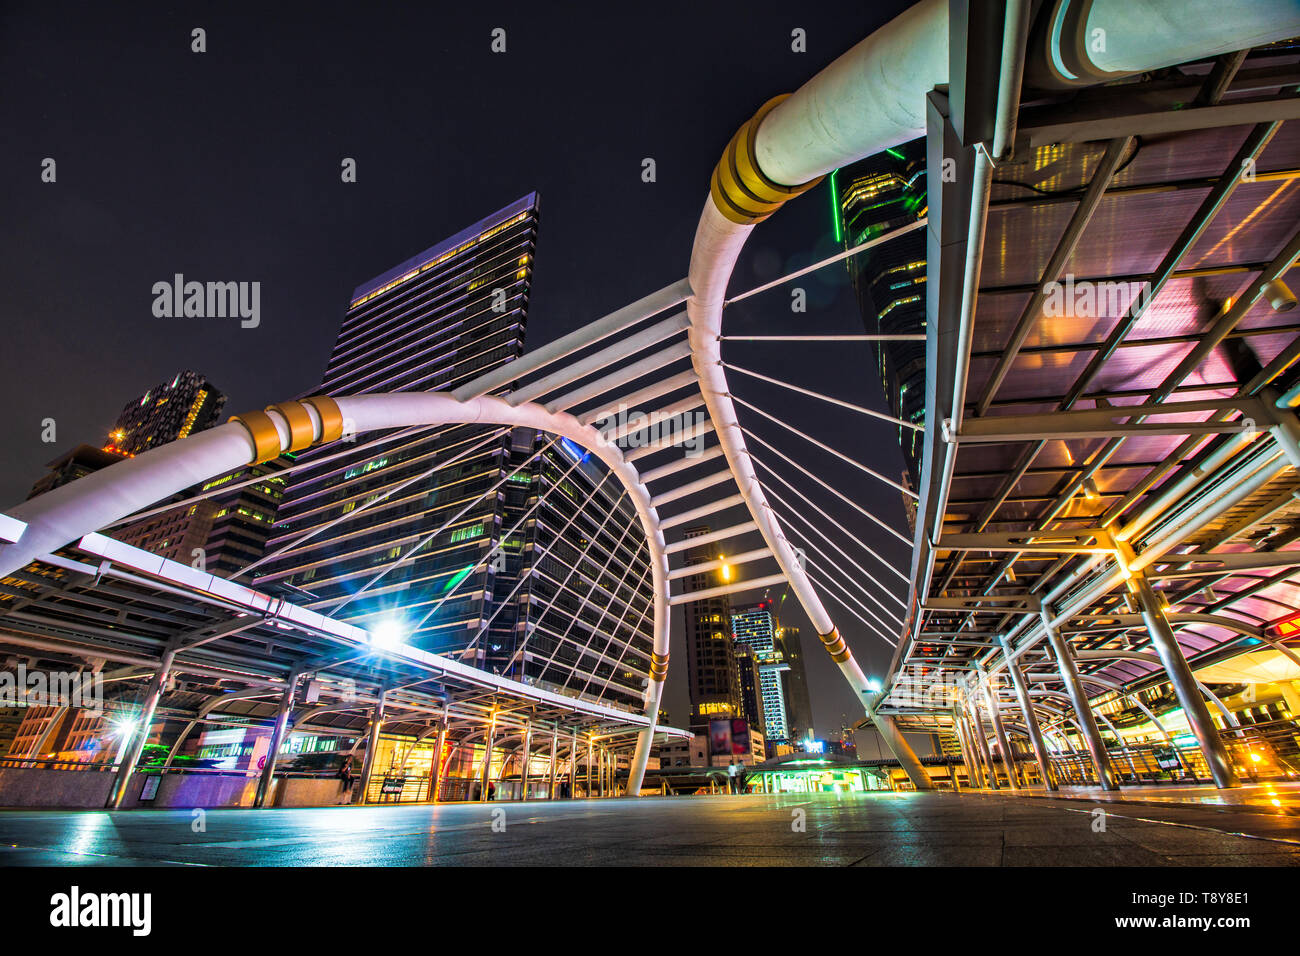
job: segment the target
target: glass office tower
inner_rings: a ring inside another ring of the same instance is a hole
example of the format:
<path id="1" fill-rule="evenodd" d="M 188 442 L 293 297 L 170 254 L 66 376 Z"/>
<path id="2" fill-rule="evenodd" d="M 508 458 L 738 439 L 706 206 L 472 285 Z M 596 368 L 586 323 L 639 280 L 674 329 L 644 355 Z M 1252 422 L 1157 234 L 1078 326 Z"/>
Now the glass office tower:
<path id="1" fill-rule="evenodd" d="M 757 660 L 765 724 L 764 731 L 771 755 L 775 755 L 775 746 L 790 744 L 791 738 L 784 675 L 789 669 L 789 664 L 783 659 L 783 650 L 777 638 L 775 617 L 770 601 L 764 601 L 739 607 L 731 613 L 732 628 L 735 642 L 749 646 Z"/>
<path id="2" fill-rule="evenodd" d="M 647 674 L 654 614 L 619 575 L 644 560 L 644 537 L 616 481 L 607 482 L 590 506 L 581 507 L 603 476 L 603 470 L 566 445 L 522 428 L 494 437 L 493 426 L 465 425 L 359 435 L 350 454 L 342 442 L 301 454 L 288 481 L 257 581 L 260 587 L 283 587 L 300 602 L 365 627 L 390 626 L 408 643 L 517 679 L 630 706 L 638 706 Z M 319 390 L 323 394 L 449 390 L 520 356 L 523 347 L 538 217 L 538 196 L 531 194 L 355 289 Z M 622 508 L 623 515 L 599 531 L 605 518 Z M 567 574 L 584 551 L 580 572 Z"/>
<path id="3" fill-rule="evenodd" d="M 928 213 L 925 140 L 917 140 L 837 170 L 832 178 L 837 214 L 836 230 L 846 250 L 886 232 L 913 223 Z M 920 228 L 846 260 L 868 334 L 916 334 L 925 332 L 926 232 Z M 892 413 L 900 419 L 923 425 L 925 410 L 925 341 L 918 341 L 874 343 L 878 372 Z M 906 466 L 905 485 L 917 488 L 921 464 L 921 431 L 899 428 L 899 436 Z"/>

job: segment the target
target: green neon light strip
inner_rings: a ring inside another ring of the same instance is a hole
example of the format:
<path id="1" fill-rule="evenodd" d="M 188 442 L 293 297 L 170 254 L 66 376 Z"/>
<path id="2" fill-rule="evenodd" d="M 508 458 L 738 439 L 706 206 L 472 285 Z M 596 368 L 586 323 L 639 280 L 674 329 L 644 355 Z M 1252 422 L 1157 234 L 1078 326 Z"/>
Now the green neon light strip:
<path id="1" fill-rule="evenodd" d="M 830 178 L 830 191 L 832 210 L 832 218 L 835 242 L 839 245 L 842 241 L 842 230 L 837 187 L 836 180 L 838 169 L 832 171 Z"/>
<path id="2" fill-rule="evenodd" d="M 444 587 L 444 593 L 452 590 L 468 577 L 476 565 L 469 565 L 458 572 L 450 579 Z"/>

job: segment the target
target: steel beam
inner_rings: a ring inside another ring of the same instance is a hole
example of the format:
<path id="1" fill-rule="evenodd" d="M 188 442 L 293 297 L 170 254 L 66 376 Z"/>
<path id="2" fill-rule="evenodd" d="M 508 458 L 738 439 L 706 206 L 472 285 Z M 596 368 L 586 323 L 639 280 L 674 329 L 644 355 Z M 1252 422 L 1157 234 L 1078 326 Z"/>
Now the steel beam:
<path id="1" fill-rule="evenodd" d="M 1102 789 L 1113 791 L 1118 789 L 1100 733 L 1083 687 L 1068 643 L 1054 624 L 1049 608 L 1045 606 L 1041 613 L 1042 624 L 1055 656 L 1062 680 L 1075 713 L 1076 721 L 1092 759 Z"/>

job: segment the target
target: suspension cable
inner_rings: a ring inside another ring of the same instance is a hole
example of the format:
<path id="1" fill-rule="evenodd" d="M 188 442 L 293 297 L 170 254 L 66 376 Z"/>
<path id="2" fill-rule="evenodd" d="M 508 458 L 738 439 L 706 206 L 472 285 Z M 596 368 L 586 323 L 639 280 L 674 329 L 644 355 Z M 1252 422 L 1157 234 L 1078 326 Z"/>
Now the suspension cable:
<path id="1" fill-rule="evenodd" d="M 904 486 L 818 440 L 734 395 L 730 395 L 734 402 L 747 408 L 768 419 L 826 452 L 898 490 L 911 498 L 919 500 L 919 496 Z"/>
<path id="2" fill-rule="evenodd" d="M 926 227 L 929 218 L 921 218 L 915 222 L 884 233 L 858 245 L 760 286 L 739 294 L 723 303 L 727 305 L 740 301 L 789 281 L 825 267 L 908 233 Z"/>
<path id="3" fill-rule="evenodd" d="M 769 377 L 723 361 L 721 365 L 725 368 L 790 390 L 808 396 L 878 419 L 918 431 L 924 430 L 923 426 L 880 412 Z"/>

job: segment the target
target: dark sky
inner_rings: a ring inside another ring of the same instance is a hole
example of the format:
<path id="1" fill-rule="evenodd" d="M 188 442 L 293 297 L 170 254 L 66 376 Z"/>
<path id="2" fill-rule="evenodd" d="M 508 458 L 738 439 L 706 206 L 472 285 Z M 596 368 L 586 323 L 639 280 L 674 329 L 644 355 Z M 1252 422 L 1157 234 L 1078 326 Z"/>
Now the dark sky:
<path id="1" fill-rule="evenodd" d="M 355 286 L 533 189 L 542 195 L 542 216 L 527 339 L 535 346 L 684 276 L 711 169 L 734 130 L 771 96 L 792 90 L 908 3 L 697 3 L 577 7 L 547 4 L 393 5 L 316 3 L 298 8 L 283 4 L 65 4 L 11 2 L 0 8 L 0 175 L 4 230 L 0 268 L 2 431 L 1 503 L 20 502 L 49 459 L 80 442 L 100 443 L 124 402 L 187 367 L 203 372 L 229 395 L 230 414 L 283 399 L 318 384 L 349 293 Z M 731 345 L 727 359 L 845 399 L 884 408 L 868 345 Z M 738 264 L 731 290 L 744 290 L 832 252 L 829 193 L 822 184 L 759 227 Z M 792 315 L 787 287 L 729 309 L 724 328 L 731 333 L 862 331 L 845 272 L 834 266 L 807 280 L 809 313 Z M 902 467 L 891 429 L 757 382 L 733 380 L 732 391 L 894 476 Z M 158 319 L 152 313 L 152 285 L 179 273 L 198 281 L 261 281 L 261 326 L 243 330 L 236 319 Z M 742 420 L 905 531 L 898 494 L 742 411 Z M 824 735 L 857 713 L 855 701 L 790 597 L 789 623 L 803 624 L 818 730 Z M 882 672 L 890 652 L 829 594 L 826 602 L 868 674 Z M 906 549 L 885 541 L 817 488 L 803 489 L 837 520 L 906 568 Z M 684 649 L 676 645 L 666 704 L 675 721 L 685 720 Z M 342 158 L 356 158 L 358 183 L 340 182 Z M 207 53 L 190 52 L 192 28 L 207 30 Z M 492 28 L 507 30 L 507 53 L 490 52 Z M 807 53 L 791 52 L 791 30 L 807 30 Z M 657 183 L 641 182 L 641 160 L 656 159 Z M 41 162 L 57 161 L 57 183 L 41 183 Z M 41 442 L 42 422 L 56 420 L 56 442 Z"/>

